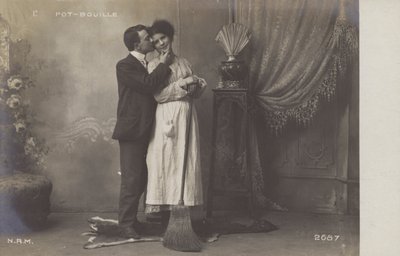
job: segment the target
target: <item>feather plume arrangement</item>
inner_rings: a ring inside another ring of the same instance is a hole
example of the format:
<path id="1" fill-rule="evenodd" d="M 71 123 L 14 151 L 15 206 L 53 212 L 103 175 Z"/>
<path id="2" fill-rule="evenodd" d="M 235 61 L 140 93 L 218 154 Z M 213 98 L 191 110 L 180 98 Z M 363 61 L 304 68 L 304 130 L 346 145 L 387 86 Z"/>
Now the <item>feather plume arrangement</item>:
<path id="1" fill-rule="evenodd" d="M 228 25 L 224 25 L 217 35 L 215 39 L 223 49 L 228 57 L 228 60 L 233 60 L 248 43 L 250 39 L 250 35 L 247 27 L 239 23 L 231 23 Z"/>

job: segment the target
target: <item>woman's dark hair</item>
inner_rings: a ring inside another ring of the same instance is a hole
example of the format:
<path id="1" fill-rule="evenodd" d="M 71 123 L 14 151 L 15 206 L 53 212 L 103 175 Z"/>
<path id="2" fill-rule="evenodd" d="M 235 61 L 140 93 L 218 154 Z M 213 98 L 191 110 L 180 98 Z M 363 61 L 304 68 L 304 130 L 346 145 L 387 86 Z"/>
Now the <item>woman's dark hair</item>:
<path id="1" fill-rule="evenodd" d="M 174 35 L 174 28 L 171 23 L 165 20 L 156 20 L 149 29 L 150 35 L 153 35 L 159 33 L 165 34 L 167 36 L 172 40 Z"/>

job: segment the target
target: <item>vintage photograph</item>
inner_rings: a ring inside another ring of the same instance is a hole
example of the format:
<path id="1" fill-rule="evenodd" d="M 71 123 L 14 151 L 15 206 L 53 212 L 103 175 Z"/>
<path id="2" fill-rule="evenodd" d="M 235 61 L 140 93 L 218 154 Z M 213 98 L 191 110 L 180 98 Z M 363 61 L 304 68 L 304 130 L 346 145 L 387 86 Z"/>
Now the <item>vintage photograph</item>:
<path id="1" fill-rule="evenodd" d="M 346 256 L 360 256 L 360 143 L 359 0 L 18 0 L 2 0 L 0 5 L 0 251 L 2 256 L 83 255 L 195 255 Z"/>

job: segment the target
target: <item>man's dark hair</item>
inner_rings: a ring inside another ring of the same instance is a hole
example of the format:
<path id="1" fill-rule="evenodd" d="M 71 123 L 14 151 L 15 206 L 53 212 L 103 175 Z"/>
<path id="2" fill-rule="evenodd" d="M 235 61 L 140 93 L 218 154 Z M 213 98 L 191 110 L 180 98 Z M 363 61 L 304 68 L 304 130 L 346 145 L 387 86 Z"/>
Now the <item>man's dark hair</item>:
<path id="1" fill-rule="evenodd" d="M 135 45 L 141 42 L 140 41 L 140 40 L 138 32 L 144 30 L 148 31 L 147 30 L 147 27 L 143 25 L 139 24 L 139 25 L 134 26 L 127 29 L 124 33 L 124 43 L 126 47 L 127 47 L 129 51 L 133 51 L 135 49 Z"/>
<path id="2" fill-rule="evenodd" d="M 149 30 L 149 33 L 152 35 L 159 33 L 160 33 L 164 34 L 170 38 L 170 40 L 173 40 L 174 33 L 174 29 L 173 25 L 169 22 L 165 20 L 156 20 L 152 25 Z"/>

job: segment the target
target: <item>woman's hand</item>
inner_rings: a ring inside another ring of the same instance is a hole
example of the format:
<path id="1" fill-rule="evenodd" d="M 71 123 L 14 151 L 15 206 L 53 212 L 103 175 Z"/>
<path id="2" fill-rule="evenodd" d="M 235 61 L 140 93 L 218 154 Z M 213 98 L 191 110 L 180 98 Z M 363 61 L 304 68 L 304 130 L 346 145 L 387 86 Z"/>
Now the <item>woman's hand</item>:
<path id="1" fill-rule="evenodd" d="M 197 84 L 199 81 L 197 76 L 190 76 L 184 79 L 186 84 L 186 85 L 193 84 Z"/>
<path id="2" fill-rule="evenodd" d="M 181 88 L 187 91 L 188 91 L 188 93 L 194 90 L 194 88 L 198 86 L 199 82 L 198 78 L 195 76 L 189 76 L 185 78 L 184 78 L 182 83 Z"/>

